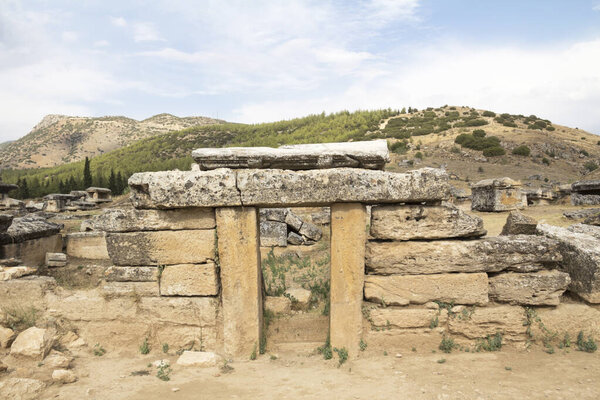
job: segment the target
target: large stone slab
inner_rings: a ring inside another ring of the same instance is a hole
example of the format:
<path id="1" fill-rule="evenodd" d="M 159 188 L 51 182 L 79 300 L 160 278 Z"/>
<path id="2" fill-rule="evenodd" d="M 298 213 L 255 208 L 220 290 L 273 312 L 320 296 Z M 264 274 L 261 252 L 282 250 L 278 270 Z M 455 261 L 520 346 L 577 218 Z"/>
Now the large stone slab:
<path id="1" fill-rule="evenodd" d="M 216 245 L 215 230 L 187 230 L 185 231 L 164 231 L 121 233 L 108 233 L 106 239 L 108 252 L 113 263 L 117 265 L 131 266 L 136 265 L 161 265 L 176 264 L 203 263 L 210 259 L 214 259 Z"/>
<path id="2" fill-rule="evenodd" d="M 63 226 L 48 221 L 42 217 L 33 215 L 13 219 L 11 224 L 5 233 L 0 233 L 0 244 L 20 243 L 25 241 L 52 236 L 59 233 Z"/>
<path id="3" fill-rule="evenodd" d="M 600 205 L 600 195 L 596 194 L 589 194 L 575 193 L 571 193 L 571 204 L 576 206 L 595 205 Z"/>
<path id="4" fill-rule="evenodd" d="M 226 354 L 246 358 L 258 349 L 262 331 L 262 287 L 257 208 L 247 208 L 232 207 L 216 209 L 219 262 L 221 271 L 224 349 Z"/>
<path id="5" fill-rule="evenodd" d="M 556 270 L 549 271 L 541 271 L 529 273 L 502 273 L 489 278 L 490 285 L 489 294 L 490 299 L 499 302 L 505 302 L 513 304 L 528 305 L 549 305 L 554 306 L 558 305 L 560 301 L 560 297 L 564 292 L 570 282 L 570 278 L 567 273 Z"/>
<path id="6" fill-rule="evenodd" d="M 214 296 L 218 294 L 219 289 L 217 269 L 213 261 L 205 264 L 183 264 L 166 266 L 162 272 L 160 278 L 160 292 L 161 296 Z"/>
<path id="7" fill-rule="evenodd" d="M 547 238 L 529 235 L 515 235 L 511 236 L 492 237 L 471 241 L 444 241 L 426 242 L 422 241 L 408 242 L 368 242 L 366 250 L 366 263 L 367 271 L 372 274 L 431 274 L 447 272 L 497 272 L 505 270 L 524 272 L 533 271 L 556 265 L 562 258 L 557 241 Z"/>
<path id="8" fill-rule="evenodd" d="M 202 170 L 211 170 L 219 168 L 266 168 L 296 170 L 319 169 L 329 168 L 348 167 L 372 169 L 383 169 L 385 165 L 390 159 L 386 140 L 375 140 L 373 141 L 335 143 L 285 145 L 278 148 L 260 147 L 203 148 L 194 150 L 191 155 Z"/>
<path id="9" fill-rule="evenodd" d="M 571 186 L 571 191 L 584 194 L 600 194 L 600 180 L 587 180 L 583 181 L 574 182 Z"/>
<path id="10" fill-rule="evenodd" d="M 400 205 L 376 206 L 372 208 L 370 233 L 374 238 L 381 239 L 405 240 L 420 239 L 437 239 L 461 237 L 477 237 L 485 235 L 486 231 L 483 227 L 483 222 L 481 218 L 469 215 L 448 202 L 447 204 L 430 206 L 426 205 Z"/>
<path id="11" fill-rule="evenodd" d="M 159 230 L 185 230 L 214 229 L 216 225 L 214 213 L 214 210 L 210 208 L 188 208 L 190 209 L 172 210 L 148 210 L 126 209 L 107 209 L 91 221 L 91 227 L 95 230 L 110 232 L 158 231 Z"/>
<path id="12" fill-rule="evenodd" d="M 600 241 L 592 236 L 581 233 L 572 232 L 564 228 L 543 224 L 538 224 L 538 233 L 559 241 L 559 249 L 564 260 L 560 263 L 560 269 L 570 274 L 571 282 L 568 289 L 575 293 L 590 303 L 600 303 Z"/>
<path id="13" fill-rule="evenodd" d="M 437 324 L 445 324 L 449 315 L 446 310 L 441 310 L 422 308 L 403 307 L 401 308 L 391 308 L 378 308 L 370 310 L 370 322 L 374 327 L 383 328 L 389 328 L 391 327 L 403 329 L 422 328 L 430 328 L 431 322 L 437 319 Z"/>
<path id="14" fill-rule="evenodd" d="M 363 204 L 334 204 L 331 208 L 331 254 L 330 305 L 330 338 L 332 347 L 344 348 L 348 350 L 350 357 L 356 357 L 359 351 L 358 347 L 362 334 L 362 316 L 361 311 L 363 295 L 364 277 L 364 253 L 366 238 L 366 210 Z"/>
<path id="15" fill-rule="evenodd" d="M 499 306 L 477 307 L 470 313 L 468 318 L 449 318 L 448 323 L 449 333 L 462 335 L 470 339 L 475 339 L 484 338 L 488 335 L 493 335 L 498 332 L 501 332 L 504 340 L 519 341 L 524 341 L 527 328 L 524 324 L 526 320 L 524 309 L 518 306 L 501 305 Z"/>
<path id="16" fill-rule="evenodd" d="M 227 169 L 220 169 L 209 171 L 172 171 L 137 173 L 128 180 L 132 191 L 132 201 L 137 208 L 156 208 L 161 209 L 195 207 L 257 206 L 267 207 L 317 205 L 352 202 L 371 203 L 400 203 L 437 202 L 449 198 L 450 192 L 447 174 L 444 170 L 428 168 L 402 173 L 346 168 L 299 171 L 264 169 L 237 170 Z"/>
<path id="17" fill-rule="evenodd" d="M 488 278 L 486 273 L 459 273 L 455 274 L 409 275 L 395 275 L 387 276 L 365 275 L 364 295 L 367 300 L 388 305 L 424 304 L 431 301 L 439 301 L 460 304 L 484 304 L 488 302 Z"/>
<path id="18" fill-rule="evenodd" d="M 63 243 L 62 237 L 59 233 L 54 235 L 27 240 L 24 241 L 0 245 L 0 259 L 4 259 L 13 258 L 20 259 L 23 265 L 35 267 L 44 265 L 46 252 L 58 252 L 62 251 Z"/>

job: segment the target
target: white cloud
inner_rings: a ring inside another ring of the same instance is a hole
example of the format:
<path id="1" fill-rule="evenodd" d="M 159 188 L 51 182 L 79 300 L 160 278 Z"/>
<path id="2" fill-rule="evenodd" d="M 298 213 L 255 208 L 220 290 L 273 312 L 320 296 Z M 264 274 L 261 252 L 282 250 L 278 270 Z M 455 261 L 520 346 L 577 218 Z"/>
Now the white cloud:
<path id="1" fill-rule="evenodd" d="M 110 46 L 110 43 L 106 40 L 97 40 L 99 41 L 95 41 L 93 44 L 94 47 L 106 47 Z"/>
<path id="2" fill-rule="evenodd" d="M 79 37 L 79 36 L 77 32 L 69 31 L 63 31 L 61 37 L 62 35 L 62 40 L 67 43 L 73 43 L 77 41 Z"/>
<path id="3" fill-rule="evenodd" d="M 133 24 L 133 36 L 135 42 L 144 42 L 161 41 L 165 41 L 160 35 L 156 29 L 153 24 L 145 22 L 137 22 Z"/>
<path id="4" fill-rule="evenodd" d="M 598 4 L 594 5 L 592 9 L 595 11 L 600 11 L 600 3 L 596 3 Z"/>
<path id="5" fill-rule="evenodd" d="M 127 26 L 127 21 L 122 17 L 110 17 L 110 22 L 115 26 L 119 27 L 123 27 Z"/>

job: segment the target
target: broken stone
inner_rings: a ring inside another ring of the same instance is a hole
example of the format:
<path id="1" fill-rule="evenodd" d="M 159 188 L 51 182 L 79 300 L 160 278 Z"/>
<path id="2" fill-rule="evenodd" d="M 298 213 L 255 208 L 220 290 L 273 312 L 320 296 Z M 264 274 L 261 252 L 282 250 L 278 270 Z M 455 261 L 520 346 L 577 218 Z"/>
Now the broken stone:
<path id="1" fill-rule="evenodd" d="M 600 212 L 598 212 L 596 213 L 591 215 L 584 220 L 584 223 L 589 225 L 600 226 Z"/>
<path id="2" fill-rule="evenodd" d="M 372 275 L 365 275 L 364 295 L 366 299 L 380 304 L 393 305 L 424 304 L 431 301 L 439 301 L 462 304 L 478 304 L 482 305 L 488 302 L 488 278 L 486 273 L 459 273 L 455 274 L 409 275 L 376 276 Z"/>
<path id="3" fill-rule="evenodd" d="M 286 290 L 285 297 L 289 297 L 292 303 L 292 308 L 299 310 L 307 310 L 310 303 L 311 291 L 306 289 L 300 288 L 293 288 Z"/>
<path id="4" fill-rule="evenodd" d="M 285 219 L 286 224 L 292 229 L 297 232 L 299 232 L 302 226 L 303 222 L 303 220 L 292 211 L 288 209 Z"/>
<path id="5" fill-rule="evenodd" d="M 287 238 L 287 242 L 292 245 L 300 245 L 304 244 L 304 238 L 300 235 L 294 232 L 290 231 Z"/>
<path id="6" fill-rule="evenodd" d="M 14 217 L 12 215 L 8 214 L 0 214 L 0 232 L 6 232 L 12 223 Z"/>
<path id="7" fill-rule="evenodd" d="M 584 209 L 572 211 L 567 211 L 562 213 L 566 218 L 571 219 L 578 219 L 591 218 L 596 215 L 600 215 L 600 208 L 590 208 L 588 209 Z"/>
<path id="8" fill-rule="evenodd" d="M 518 211 L 511 211 L 503 228 L 501 235 L 517 235 L 521 234 L 528 235 L 533 235 L 536 233 L 537 221 L 530 217 L 524 215 Z"/>
<path id="9" fill-rule="evenodd" d="M 260 221 L 260 245 L 264 247 L 270 247 L 274 246 L 285 247 L 287 246 L 287 226 L 284 222 L 268 221 Z"/>
<path id="10" fill-rule="evenodd" d="M 299 231 L 300 234 L 307 238 L 311 240 L 316 241 L 320 240 L 322 236 L 322 230 L 310 222 L 304 221 Z"/>
<path id="11" fill-rule="evenodd" d="M 288 297 L 280 296 L 282 297 L 276 296 L 265 296 L 265 302 L 264 307 L 276 315 L 281 314 L 289 314 L 291 310 L 291 301 Z"/>
<path id="12" fill-rule="evenodd" d="M 372 210 L 370 234 L 375 238 L 380 239 L 407 240 L 418 239 L 437 239 L 461 237 L 477 237 L 485 235 L 486 231 L 483 227 L 483 222 L 481 218 L 467 214 L 451 204 L 448 203 L 440 206 L 412 205 L 374 206 Z"/>
<path id="13" fill-rule="evenodd" d="M 282 208 L 261 208 L 259 213 L 260 221 L 267 221 L 286 222 L 287 209 Z"/>
<path id="14" fill-rule="evenodd" d="M 194 150 L 191 155 L 202 170 L 210 170 L 220 168 L 266 168 L 296 170 L 348 167 L 372 169 L 382 169 L 389 160 L 389 152 L 386 140 L 375 140 L 373 141 L 312 144 L 286 145 L 278 148 L 260 147 L 203 148 Z"/>
<path id="15" fill-rule="evenodd" d="M 209 171 L 171 171 L 136 173 L 128 180 L 132 193 L 132 202 L 136 208 L 157 208 L 162 209 L 192 207 L 258 206 L 266 207 L 314 205 L 344 202 L 382 203 L 415 202 L 436 202 L 449 198 L 449 186 L 446 172 L 439 169 L 425 168 L 404 173 L 344 168 L 302 171 L 278 170 L 241 170 L 221 169 Z"/>
<path id="16" fill-rule="evenodd" d="M 438 324 L 445 324 L 449 315 L 445 309 L 440 312 L 438 310 L 423 308 L 378 308 L 370 310 L 370 321 L 374 327 L 391 327 L 403 329 L 418 328 L 430 328 L 431 322 L 437 318 Z"/>
<path id="17" fill-rule="evenodd" d="M 500 302 L 523 305 L 548 305 L 555 306 L 559 304 L 561 296 L 567 288 L 570 281 L 569 274 L 556 270 L 550 271 L 543 271 L 528 273 L 504 273 L 493 276 L 489 278 L 490 287 L 489 292 L 490 299 Z"/>
<path id="18" fill-rule="evenodd" d="M 592 236 L 581 233 L 572 232 L 564 228 L 543 224 L 538 224 L 538 233 L 558 241 L 563 260 L 560 264 L 560 269 L 570 274 L 571 282 L 568 289 L 587 301 L 591 303 L 600 303 L 600 248 L 598 239 Z"/>
<path id="19" fill-rule="evenodd" d="M 15 258 L 10 258 L 6 259 L 0 259 L 0 267 L 11 267 L 18 266 L 22 265 L 22 260 Z"/>
<path id="20" fill-rule="evenodd" d="M 106 281 L 127 282 L 154 282 L 158 280 L 158 267 L 140 266 L 112 266 L 107 268 L 104 274 Z"/>
<path id="21" fill-rule="evenodd" d="M 427 242 L 421 241 L 409 242 L 368 242 L 366 248 L 366 265 L 368 273 L 377 274 L 430 274 L 448 272 L 496 272 L 507 270 L 522 272 L 531 272 L 556 265 L 562 258 L 557 241 L 542 237 L 530 235 L 505 236 L 484 238 L 476 241 L 443 241 Z"/>
<path id="22" fill-rule="evenodd" d="M 37 271 L 37 269 L 25 266 L 19 266 L 15 267 L 0 267 L 0 281 L 6 281 L 20 278 L 21 277 L 35 274 Z"/>
<path id="23" fill-rule="evenodd" d="M 113 263 L 117 265 L 131 266 L 136 265 L 161 265 L 195 263 L 202 263 L 215 258 L 215 230 L 186 230 L 184 231 L 165 231 L 122 233 L 107 233 L 106 240 L 108 252 Z"/>
<path id="24" fill-rule="evenodd" d="M 49 330 L 35 327 L 31 327 L 19 334 L 12 344 L 11 349 L 11 355 L 28 357 L 43 360 L 50 350 L 54 342 L 53 335 Z"/>
<path id="25" fill-rule="evenodd" d="M 67 258 L 66 254 L 62 253 L 46 253 L 45 262 L 47 267 L 62 267 L 66 265 L 67 263 Z"/>
<path id="26" fill-rule="evenodd" d="M 468 311 L 466 315 L 460 318 L 456 317 L 448 319 L 448 328 L 451 334 L 459 334 L 470 339 L 476 339 L 485 338 L 489 335 L 493 335 L 500 331 L 504 340 L 519 341 L 524 341 L 527 328 L 524 323 L 526 320 L 524 309 L 518 306 L 503 305 L 499 306 L 476 307 Z"/>
<path id="27" fill-rule="evenodd" d="M 222 362 L 222 358 L 218 355 L 212 352 L 190 351 L 184 351 L 178 359 L 176 363 L 182 366 L 207 367 L 212 367 Z"/>
<path id="28" fill-rule="evenodd" d="M 148 231 L 171 230 L 183 230 L 214 229 L 216 223 L 213 209 L 207 208 L 185 208 L 187 209 L 167 210 L 148 210 L 126 209 L 107 209 L 102 213 L 89 222 L 90 225 L 86 229 L 110 232 L 125 232 Z"/>
<path id="29" fill-rule="evenodd" d="M 482 180 L 471 187 L 472 197 L 472 203 L 471 208 L 472 210 L 492 212 L 506 211 L 524 208 L 527 206 L 526 196 L 524 196 L 521 190 L 521 183 L 506 177 L 504 178 Z"/>
<path id="30" fill-rule="evenodd" d="M 43 382 L 37 379 L 23 378 L 8 378 L 0 382 L 0 398 L 10 400 L 34 400 L 39 398 L 45 386 Z"/>
<path id="31" fill-rule="evenodd" d="M 0 348 L 8 348 L 16 336 L 14 331 L 11 329 L 0 326 Z"/>
<path id="32" fill-rule="evenodd" d="M 65 384 L 73 383 L 73 382 L 77 381 L 77 377 L 73 371 L 65 369 L 57 369 L 53 371 L 52 376 L 53 381 L 58 383 Z"/>
<path id="33" fill-rule="evenodd" d="M 44 365 L 50 368 L 55 369 L 66 369 L 70 368 L 71 362 L 73 361 L 73 357 L 67 356 L 62 353 L 58 352 L 59 351 L 52 350 L 49 354 L 44 360 Z"/>
<path id="34" fill-rule="evenodd" d="M 570 232 L 579 233 L 585 234 L 593 237 L 599 240 L 600 240 L 600 226 L 589 225 L 585 224 L 576 224 L 572 225 L 567 228 Z"/>
<path id="35" fill-rule="evenodd" d="M 213 296 L 217 295 L 219 291 L 218 276 L 216 266 L 212 261 L 205 264 L 185 264 L 165 266 L 160 278 L 160 292 L 161 296 Z"/>

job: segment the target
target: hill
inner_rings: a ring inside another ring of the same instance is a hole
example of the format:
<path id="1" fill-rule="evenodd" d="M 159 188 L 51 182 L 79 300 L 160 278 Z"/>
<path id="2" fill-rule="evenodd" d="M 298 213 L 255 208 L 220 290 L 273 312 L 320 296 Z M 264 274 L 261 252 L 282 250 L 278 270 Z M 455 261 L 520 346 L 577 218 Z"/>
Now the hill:
<path id="1" fill-rule="evenodd" d="M 138 140 L 169 132 L 181 130 L 193 126 L 219 123 L 220 121 L 205 117 L 189 117 L 181 118 L 168 114 L 161 114 L 141 121 L 119 116 L 94 118 L 88 117 L 74 117 L 59 115 L 49 115 L 45 117 L 34 127 L 30 133 L 18 140 L 0 145 L 0 168 L 28 168 L 51 167 L 96 156 L 128 145 Z"/>
<path id="2" fill-rule="evenodd" d="M 509 115 L 463 107 L 446 106 L 418 111 L 411 108 L 407 111 L 381 110 L 312 115 L 286 121 L 251 125 L 228 123 L 194 127 L 141 140 L 131 145 L 96 157 L 90 161 L 95 185 L 107 185 L 112 170 L 124 180 L 134 172 L 191 168 L 191 149 L 203 147 L 248 146 L 276 146 L 284 144 L 352 141 L 387 138 L 392 150 L 392 160 L 385 168 L 390 170 L 402 171 L 425 166 L 444 167 L 455 177 L 454 185 L 466 187 L 471 182 L 492 177 L 509 176 L 535 186 L 553 183 L 567 183 L 597 175 L 600 171 L 596 169 L 600 159 L 600 137 L 584 131 L 557 125 L 535 116 Z M 64 189 L 77 188 L 82 177 L 83 161 L 57 167 L 32 170 L 6 170 L 1 173 L 5 182 L 14 183 L 26 178 L 32 197 L 57 191 L 62 181 Z M 483 156 L 490 143 L 505 154 Z M 455 143 L 459 137 L 471 136 L 470 142 Z"/>

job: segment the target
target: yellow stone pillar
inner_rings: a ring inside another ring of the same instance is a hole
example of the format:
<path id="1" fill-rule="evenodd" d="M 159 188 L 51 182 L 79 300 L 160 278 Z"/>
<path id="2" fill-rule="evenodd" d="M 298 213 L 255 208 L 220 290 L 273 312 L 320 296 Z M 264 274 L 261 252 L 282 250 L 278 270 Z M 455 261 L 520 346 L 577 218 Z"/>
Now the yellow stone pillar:
<path id="1" fill-rule="evenodd" d="M 359 203 L 341 203 L 331 205 L 331 269 L 330 292 L 330 338 L 332 347 L 346 348 L 351 358 L 356 357 L 359 350 L 359 344 L 362 334 L 362 315 L 361 310 L 363 297 L 365 249 L 366 239 L 366 210 L 364 205 Z"/>

